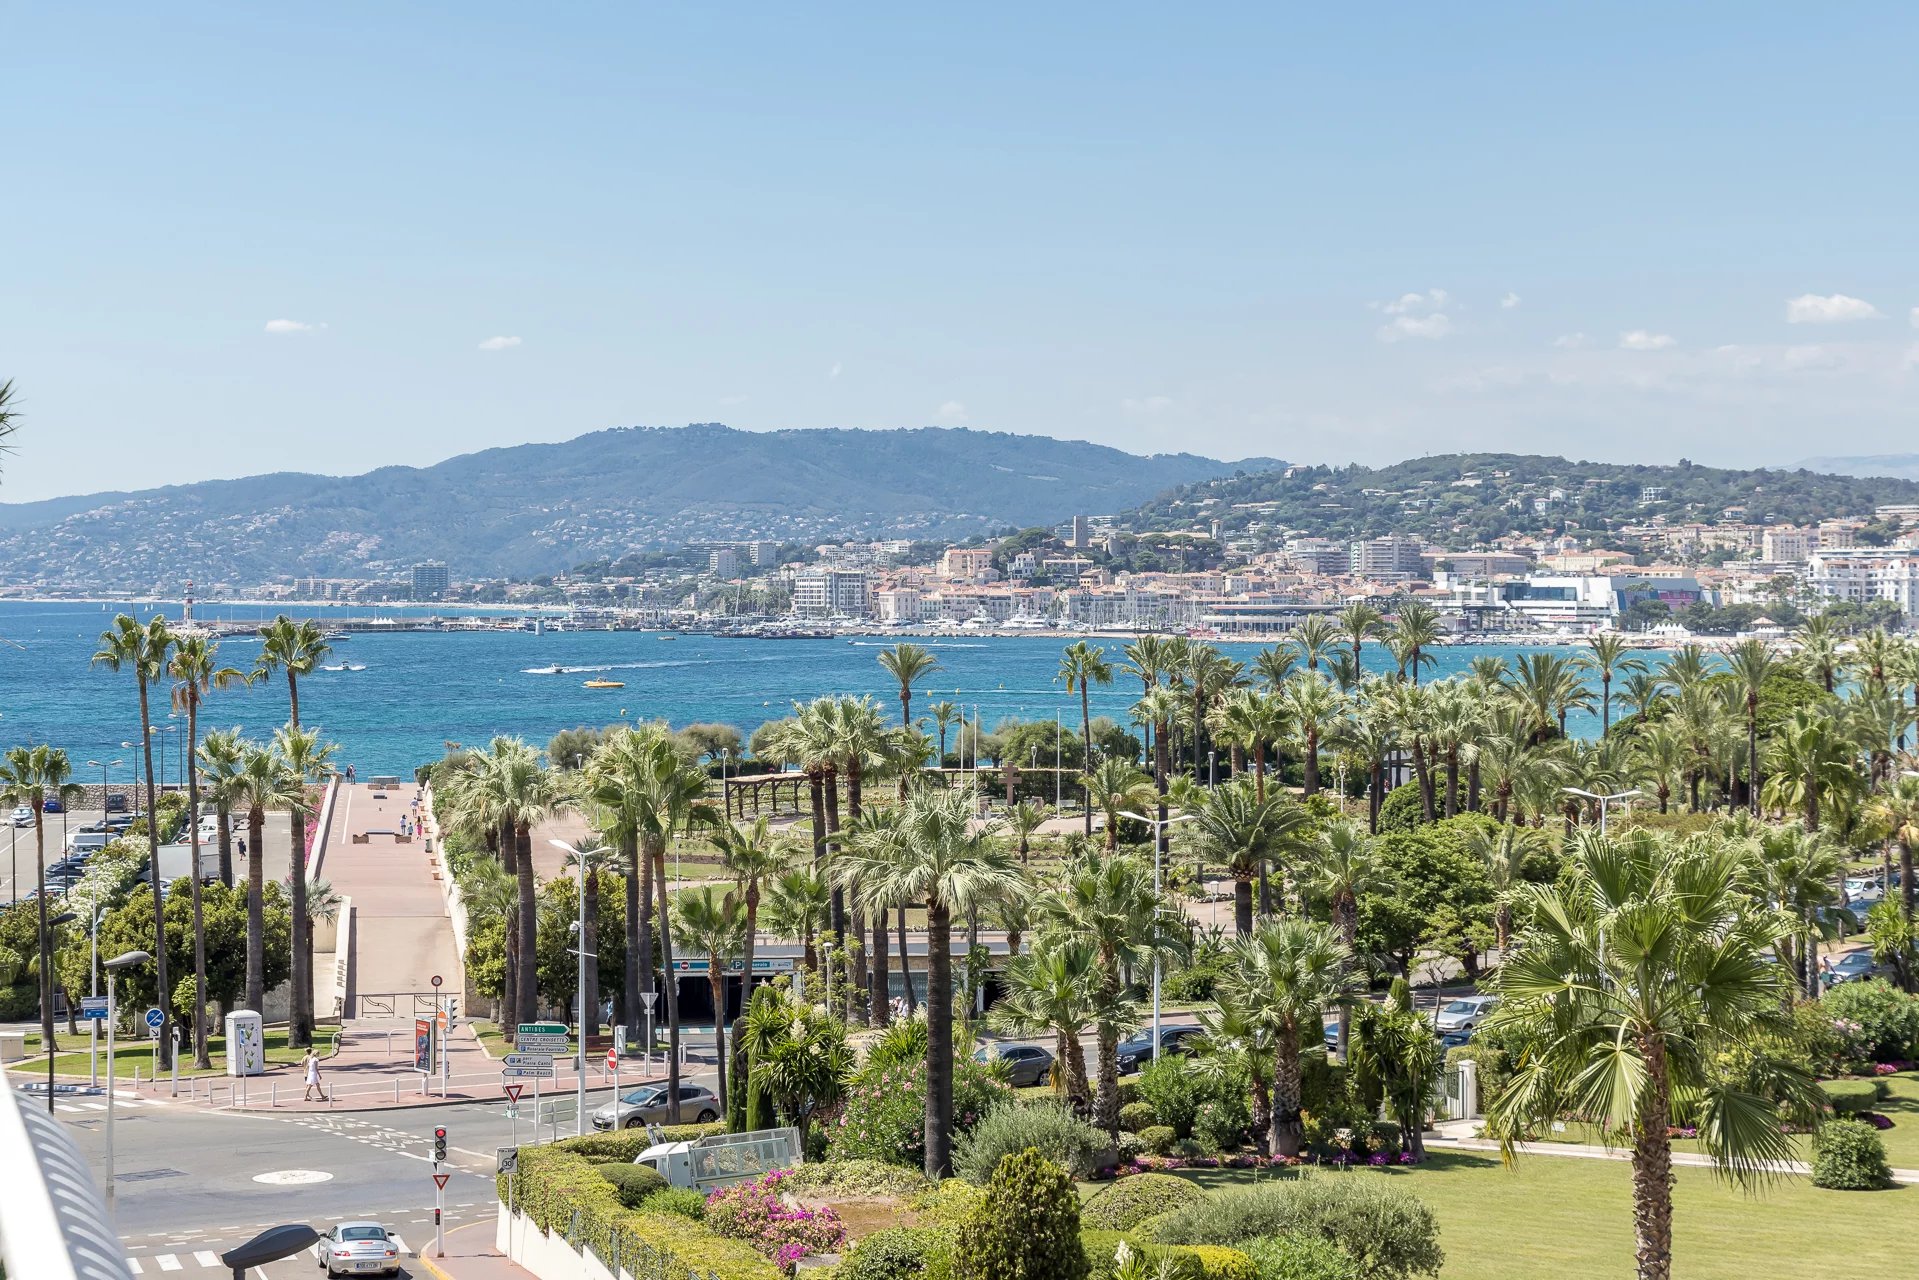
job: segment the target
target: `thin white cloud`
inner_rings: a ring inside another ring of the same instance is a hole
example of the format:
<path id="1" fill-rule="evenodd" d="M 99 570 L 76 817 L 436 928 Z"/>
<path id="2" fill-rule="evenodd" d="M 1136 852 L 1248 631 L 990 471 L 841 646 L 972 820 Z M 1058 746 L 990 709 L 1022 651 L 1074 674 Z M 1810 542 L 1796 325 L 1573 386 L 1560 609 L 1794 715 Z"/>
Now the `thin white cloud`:
<path id="1" fill-rule="evenodd" d="M 956 400 L 949 400 L 942 403 L 935 414 L 941 421 L 958 423 L 963 422 L 968 418 L 964 404 Z"/>
<path id="2" fill-rule="evenodd" d="M 478 349 L 482 351 L 499 351 L 522 346 L 522 339 L 517 336 L 507 336 L 503 335 L 491 337 L 482 341 L 478 345 Z"/>
<path id="3" fill-rule="evenodd" d="M 1518 307 L 1521 302 L 1520 296 L 1513 292 L 1508 292 L 1501 298 L 1500 305 L 1502 309 L 1512 309 Z"/>
<path id="4" fill-rule="evenodd" d="M 1380 341 L 1390 343 L 1406 339 L 1439 340 L 1453 332 L 1454 326 L 1449 317 L 1440 311 L 1425 315 L 1398 314 L 1388 323 L 1379 327 L 1376 334 Z"/>
<path id="5" fill-rule="evenodd" d="M 1592 339 L 1583 332 L 1575 332 L 1561 335 L 1554 340 L 1553 346 L 1560 349 L 1570 350 L 1586 348 L 1592 346 Z"/>
<path id="6" fill-rule="evenodd" d="M 1172 407 L 1174 403 L 1171 397 L 1163 395 L 1152 395 L 1138 398 L 1123 398 L 1120 403 L 1121 412 L 1136 415 L 1147 415 L 1161 412 Z"/>
<path id="7" fill-rule="evenodd" d="M 1389 302 L 1368 304 L 1374 309 L 1389 315 L 1403 315 L 1437 311 L 1445 307 L 1450 300 L 1450 296 L 1445 289 L 1434 288 L 1423 293 L 1409 292 Z"/>
<path id="8" fill-rule="evenodd" d="M 282 318 L 269 320 L 264 326 L 264 331 L 269 334 L 283 335 L 313 332 L 325 327 L 323 324 L 316 324 L 289 319 Z"/>
<path id="9" fill-rule="evenodd" d="M 842 363 L 837 361 L 832 364 L 826 375 L 829 379 L 835 379 L 839 377 L 842 371 Z"/>
<path id="10" fill-rule="evenodd" d="M 1842 294 L 1822 296 L 1809 293 L 1787 301 L 1787 323 L 1799 324 L 1803 323 L 1822 324 L 1881 318 L 1882 314 L 1875 306 L 1861 299 Z"/>
<path id="11" fill-rule="evenodd" d="M 1636 351 L 1649 351 L 1667 349 L 1677 344 L 1675 338 L 1668 334 L 1656 334 L 1643 329 L 1621 332 L 1618 345 L 1622 349 Z"/>

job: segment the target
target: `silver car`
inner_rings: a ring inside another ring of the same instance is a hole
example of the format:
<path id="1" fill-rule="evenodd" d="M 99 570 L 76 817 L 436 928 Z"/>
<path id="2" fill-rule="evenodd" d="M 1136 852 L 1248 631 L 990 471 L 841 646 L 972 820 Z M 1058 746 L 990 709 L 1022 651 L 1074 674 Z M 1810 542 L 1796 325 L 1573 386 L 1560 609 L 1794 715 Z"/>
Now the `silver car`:
<path id="1" fill-rule="evenodd" d="M 399 1244 L 381 1224 L 369 1221 L 339 1223 L 318 1242 L 319 1265 L 327 1276 L 376 1275 L 396 1276 L 400 1273 Z"/>
<path id="2" fill-rule="evenodd" d="M 639 1086 L 602 1106 L 592 1115 L 595 1130 L 639 1127 L 647 1123 L 670 1124 L 668 1087 L 662 1083 Z M 722 1110 L 719 1100 L 712 1090 L 698 1084 L 681 1084 L 680 1089 L 680 1123 L 709 1123 L 720 1119 Z"/>

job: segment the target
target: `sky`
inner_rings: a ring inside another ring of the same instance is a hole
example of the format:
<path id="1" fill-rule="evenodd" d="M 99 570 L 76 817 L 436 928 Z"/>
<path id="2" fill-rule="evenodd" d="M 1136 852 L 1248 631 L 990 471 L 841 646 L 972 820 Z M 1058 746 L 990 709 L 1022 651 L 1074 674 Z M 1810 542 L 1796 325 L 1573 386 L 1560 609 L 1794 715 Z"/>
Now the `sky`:
<path id="1" fill-rule="evenodd" d="M 1424 453 L 1496 448 L 1598 459 L 1757 465 L 1919 448 L 1919 304 L 1911 70 L 1919 13 L 1912 5 L 810 5 L 11 6 L 0 64 L 0 380 L 13 379 L 23 422 L 0 486 L 5 501 L 286 470 L 344 473 L 623 425 L 721 421 L 744 428 L 959 426 L 1094 440 L 1126 449 L 1381 464 Z"/>

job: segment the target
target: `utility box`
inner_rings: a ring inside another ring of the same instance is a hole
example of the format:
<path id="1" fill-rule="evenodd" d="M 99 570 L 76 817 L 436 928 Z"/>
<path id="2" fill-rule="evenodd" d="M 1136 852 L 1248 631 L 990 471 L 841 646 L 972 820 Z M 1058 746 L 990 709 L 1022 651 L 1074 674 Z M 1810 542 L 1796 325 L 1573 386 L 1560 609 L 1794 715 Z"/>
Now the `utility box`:
<path id="1" fill-rule="evenodd" d="M 265 1070 L 263 1019 L 259 1013 L 247 1010 L 236 1010 L 227 1014 L 225 1020 L 226 1056 L 226 1074 L 231 1077 L 260 1076 Z"/>

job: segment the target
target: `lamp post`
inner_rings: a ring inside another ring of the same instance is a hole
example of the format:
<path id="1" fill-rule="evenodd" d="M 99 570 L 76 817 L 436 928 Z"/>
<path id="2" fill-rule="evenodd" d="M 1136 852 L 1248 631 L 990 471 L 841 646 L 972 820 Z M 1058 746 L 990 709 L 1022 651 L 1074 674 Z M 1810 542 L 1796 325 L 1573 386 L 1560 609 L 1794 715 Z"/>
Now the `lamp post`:
<path id="1" fill-rule="evenodd" d="M 579 1054 L 576 1066 L 577 1116 L 578 1135 L 584 1137 L 586 1133 L 586 1092 L 585 1073 L 588 1030 L 584 980 L 587 957 L 585 949 L 585 893 L 586 859 L 578 849 L 564 841 L 555 838 L 548 841 L 551 845 L 572 855 L 578 872 L 578 919 L 570 926 L 575 938 L 576 972 L 576 1001 L 578 1009 L 579 1039 Z M 617 1096 L 615 1110 L 617 1120 Z"/>
<path id="2" fill-rule="evenodd" d="M 104 917 L 105 907 L 95 902 L 92 906 L 89 932 L 90 946 L 90 974 L 89 995 L 97 998 L 99 983 L 98 930 Z M 90 1086 L 98 1088 L 98 1051 L 99 1019 L 88 1017 L 89 1028 Z"/>
<path id="3" fill-rule="evenodd" d="M 1602 794 L 1576 787 L 1567 786 L 1561 788 L 1563 793 L 1580 797 L 1598 803 L 1600 811 L 1600 833 L 1602 838 L 1606 836 L 1607 816 L 1610 805 L 1618 800 L 1627 802 L 1643 793 L 1638 788 L 1607 794 Z"/>
<path id="4" fill-rule="evenodd" d="M 117 1069 L 114 1058 L 117 1011 L 115 976 L 119 970 L 151 961 L 153 957 L 147 952 L 135 950 L 127 952 L 106 962 L 108 981 L 108 1047 L 109 1071 L 106 1136 L 106 1164 L 105 1195 L 108 1212 L 111 1216 L 115 1198 L 115 1183 L 114 1124 Z"/>
<path id="5" fill-rule="evenodd" d="M 44 921 L 39 940 L 39 953 L 40 987 L 43 997 L 47 999 L 46 1024 L 50 1029 L 52 1024 L 51 1005 L 51 990 L 48 955 L 53 928 L 76 918 L 71 911 L 61 913 Z M 49 1035 L 43 1045 L 47 1066 L 47 1108 L 50 1115 L 54 1110 L 54 1055 L 53 1038 Z"/>
<path id="6" fill-rule="evenodd" d="M 1145 823 L 1153 829 L 1155 906 L 1157 911 L 1161 894 L 1161 829 L 1183 821 L 1193 820 L 1194 814 L 1175 814 L 1163 820 L 1125 811 L 1121 816 Z M 1152 981 L 1153 1060 L 1157 1061 L 1160 1055 L 1162 959 L 1160 949 L 1155 947 Z"/>

